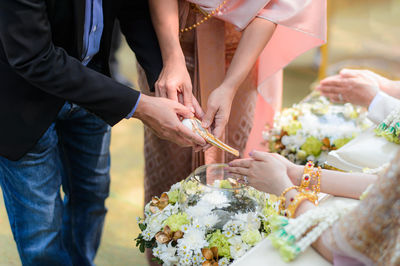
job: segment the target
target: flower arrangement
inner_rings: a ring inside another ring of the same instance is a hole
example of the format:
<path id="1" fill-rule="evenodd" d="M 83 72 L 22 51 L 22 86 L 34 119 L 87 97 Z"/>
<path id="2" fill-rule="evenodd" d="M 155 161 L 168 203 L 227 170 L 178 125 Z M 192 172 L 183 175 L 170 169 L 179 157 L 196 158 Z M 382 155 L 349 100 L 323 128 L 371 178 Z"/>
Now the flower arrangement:
<path id="1" fill-rule="evenodd" d="M 324 164 L 327 155 L 329 151 L 338 149 L 344 145 L 373 124 L 366 117 L 366 112 L 363 108 L 355 106 L 349 103 L 342 105 L 333 104 L 325 97 L 313 93 L 308 97 L 299 103 L 294 105 L 290 108 L 285 109 L 275 116 L 273 128 L 262 133 L 269 146 L 269 151 L 279 153 L 287 158 L 291 161 L 297 164 L 304 164 L 310 160 L 314 161 L 318 165 Z"/>
<path id="2" fill-rule="evenodd" d="M 277 214 L 279 203 L 268 194 L 264 193 L 243 185 L 233 178 L 212 180 L 211 184 L 205 184 L 197 174 L 192 174 L 189 178 L 172 186 L 169 192 L 163 193 L 160 198 L 155 197 L 145 207 L 145 217 L 137 219 L 141 232 L 136 240 L 136 244 L 143 253 L 147 247 L 151 249 L 155 260 L 164 265 L 229 265 L 236 259 L 242 256 L 271 232 L 269 221 L 271 217 Z M 201 172 L 205 174 L 210 174 L 210 166 L 203 166 Z M 223 169 L 223 165 L 217 165 L 217 169 Z"/>

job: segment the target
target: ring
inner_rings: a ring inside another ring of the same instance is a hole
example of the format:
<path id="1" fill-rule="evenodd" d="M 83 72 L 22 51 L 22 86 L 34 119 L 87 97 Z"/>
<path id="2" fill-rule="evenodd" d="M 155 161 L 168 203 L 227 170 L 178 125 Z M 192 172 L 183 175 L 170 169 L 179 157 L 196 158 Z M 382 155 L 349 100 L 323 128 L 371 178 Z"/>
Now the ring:
<path id="1" fill-rule="evenodd" d="M 247 176 L 243 176 L 244 185 L 245 183 L 246 185 L 249 184 Z"/>
<path id="2" fill-rule="evenodd" d="M 343 97 L 341 93 L 339 93 L 338 96 L 340 102 L 343 102 Z"/>

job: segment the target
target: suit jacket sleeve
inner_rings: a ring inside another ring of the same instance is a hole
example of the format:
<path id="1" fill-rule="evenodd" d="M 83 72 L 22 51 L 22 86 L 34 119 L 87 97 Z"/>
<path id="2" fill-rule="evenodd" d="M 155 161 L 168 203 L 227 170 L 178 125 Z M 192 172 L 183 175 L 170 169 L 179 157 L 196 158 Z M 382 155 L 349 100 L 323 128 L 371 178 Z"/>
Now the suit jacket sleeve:
<path id="1" fill-rule="evenodd" d="M 7 63 L 13 68 L 15 72 L 27 81 L 45 92 L 77 104 L 93 112 L 111 125 L 115 124 L 127 115 L 135 105 L 139 95 L 138 92 L 122 85 L 103 75 L 84 66 L 77 60 L 66 53 L 62 48 L 54 46 L 49 22 L 46 10 L 45 0 L 0 0 L 0 40 L 5 52 Z"/>
<path id="2" fill-rule="evenodd" d="M 139 63 L 145 71 L 148 83 L 151 91 L 154 91 L 154 84 L 157 80 L 163 66 L 160 48 L 157 37 L 152 24 L 147 0 L 124 0 L 118 13 L 118 18 L 120 22 L 121 31 L 125 36 L 128 44 L 134 52 Z"/>

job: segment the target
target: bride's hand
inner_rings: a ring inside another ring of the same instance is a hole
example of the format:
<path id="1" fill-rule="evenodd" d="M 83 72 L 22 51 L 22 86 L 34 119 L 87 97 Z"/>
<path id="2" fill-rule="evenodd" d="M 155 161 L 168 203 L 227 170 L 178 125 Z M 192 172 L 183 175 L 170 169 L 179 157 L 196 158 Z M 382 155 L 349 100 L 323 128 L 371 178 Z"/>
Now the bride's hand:
<path id="1" fill-rule="evenodd" d="M 259 190 L 274 194 L 279 196 L 287 187 L 294 186 L 287 173 L 288 171 L 287 165 L 279 159 L 278 159 L 272 154 L 265 152 L 254 151 L 250 154 L 251 158 L 247 159 L 240 159 L 230 162 L 228 170 L 233 173 L 247 176 L 249 184 Z"/>
<path id="2" fill-rule="evenodd" d="M 207 106 L 207 110 L 202 120 L 202 126 L 205 128 L 212 128 L 211 132 L 215 137 L 220 138 L 223 134 L 225 127 L 228 122 L 230 114 L 232 103 L 234 96 L 234 90 L 228 87 L 222 85 L 215 89 L 210 95 L 208 99 Z"/>

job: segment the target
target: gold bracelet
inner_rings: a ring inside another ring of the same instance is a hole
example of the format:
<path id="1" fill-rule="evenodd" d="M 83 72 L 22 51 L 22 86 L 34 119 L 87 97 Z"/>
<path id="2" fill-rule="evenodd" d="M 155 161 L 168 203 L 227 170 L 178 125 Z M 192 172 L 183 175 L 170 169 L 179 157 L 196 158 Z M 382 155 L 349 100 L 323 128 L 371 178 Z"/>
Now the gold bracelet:
<path id="1" fill-rule="evenodd" d="M 321 178 L 321 174 L 322 172 L 321 167 L 318 167 L 314 175 L 314 178 L 316 182 L 316 184 L 312 186 L 312 188 L 314 192 L 315 193 L 319 193 L 320 191 Z"/>
<path id="2" fill-rule="evenodd" d="M 281 194 L 279 198 L 280 199 L 279 212 L 282 212 L 285 208 L 286 199 L 285 197 L 286 193 L 293 189 L 297 189 L 296 190 L 300 187 L 296 186 L 293 186 L 286 188 Z"/>
<path id="3" fill-rule="evenodd" d="M 312 193 L 300 193 L 296 195 L 294 199 L 291 199 L 291 202 L 285 212 L 285 216 L 290 218 L 294 218 L 296 211 L 300 205 L 303 201 L 307 200 L 316 205 L 318 201 L 318 198 L 316 194 Z"/>
<path id="4" fill-rule="evenodd" d="M 312 161 L 308 161 L 306 165 L 305 164 L 304 169 L 300 185 L 300 190 L 304 191 L 309 190 L 309 185 L 311 180 L 313 176 L 314 163 Z"/>

